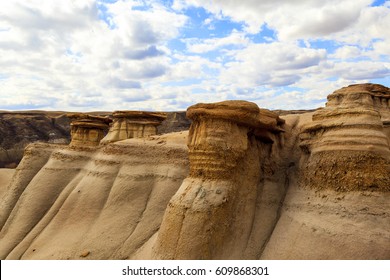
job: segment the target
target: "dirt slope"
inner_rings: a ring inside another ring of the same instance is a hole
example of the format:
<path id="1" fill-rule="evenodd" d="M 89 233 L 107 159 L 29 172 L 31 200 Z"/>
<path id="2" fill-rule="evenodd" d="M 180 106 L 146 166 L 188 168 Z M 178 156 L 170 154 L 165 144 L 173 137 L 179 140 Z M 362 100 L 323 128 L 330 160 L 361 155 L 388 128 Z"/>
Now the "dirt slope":
<path id="1" fill-rule="evenodd" d="M 27 149 L 24 157 L 16 171 L 11 189 L 4 197 L 0 220 L 2 226 L 0 250 L 1 258 L 64 259 L 77 259 L 87 251 L 87 258 L 100 259 L 118 259 L 127 258 L 157 232 L 163 214 L 169 200 L 176 191 L 188 172 L 188 161 L 185 145 L 171 144 L 154 140 L 147 141 L 133 139 L 99 149 L 74 149 L 46 144 L 33 144 Z"/>

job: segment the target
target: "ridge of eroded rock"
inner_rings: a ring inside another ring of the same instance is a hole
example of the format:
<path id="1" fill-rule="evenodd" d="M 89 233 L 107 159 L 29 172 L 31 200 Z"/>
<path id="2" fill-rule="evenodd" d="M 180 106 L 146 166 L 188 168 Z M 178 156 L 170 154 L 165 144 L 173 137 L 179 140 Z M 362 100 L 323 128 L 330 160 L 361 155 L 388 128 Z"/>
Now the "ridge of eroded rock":
<path id="1" fill-rule="evenodd" d="M 157 134 L 157 126 L 161 125 L 162 121 L 166 119 L 166 114 L 164 113 L 151 112 L 139 111 L 116 111 L 112 114 L 114 119 L 112 124 L 107 135 L 102 139 L 101 143 L 105 144 L 132 138 L 141 138 Z"/>
<path id="2" fill-rule="evenodd" d="M 186 116 L 192 120 L 188 138 L 190 173 L 169 203 L 164 216 L 154 249 L 154 257 L 160 259 L 198 259 L 233 258 L 242 255 L 245 250 L 246 241 L 242 241 L 251 234 L 251 226 L 244 221 L 249 212 L 254 213 L 258 186 L 262 178 L 262 170 L 269 157 L 267 152 L 277 139 L 275 135 L 284 130 L 280 126 L 285 122 L 276 115 L 268 110 L 262 110 L 254 103 L 243 101 L 225 101 L 211 104 L 197 104 L 188 108 Z M 241 227 L 241 233 L 237 235 L 237 227 Z"/>
<path id="3" fill-rule="evenodd" d="M 70 146 L 77 146 L 82 147 L 95 146 L 99 145 L 101 139 L 104 137 L 108 130 L 109 124 L 112 120 L 108 117 L 96 116 L 80 113 L 70 113 L 66 115 L 71 119 L 71 141 Z"/>

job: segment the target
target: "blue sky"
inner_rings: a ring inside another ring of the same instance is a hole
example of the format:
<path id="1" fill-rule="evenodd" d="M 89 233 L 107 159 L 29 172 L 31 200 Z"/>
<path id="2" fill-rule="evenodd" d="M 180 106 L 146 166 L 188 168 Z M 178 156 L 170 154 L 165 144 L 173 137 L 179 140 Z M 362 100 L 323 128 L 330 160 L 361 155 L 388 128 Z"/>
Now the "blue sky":
<path id="1" fill-rule="evenodd" d="M 264 108 L 275 109 L 306 109 L 324 106 L 328 94 L 341 87 L 356 83 L 372 82 L 390 86 L 390 1 L 354 0 L 239 0 L 140 0 L 118 1 L 70 0 L 66 1 L 28 0 L 1 1 L 0 8 L 0 110 L 14 110 L 29 109 L 83 111 L 108 110 L 157 110 L 164 111 L 183 110 L 195 103 L 236 99 L 252 101 Z"/>

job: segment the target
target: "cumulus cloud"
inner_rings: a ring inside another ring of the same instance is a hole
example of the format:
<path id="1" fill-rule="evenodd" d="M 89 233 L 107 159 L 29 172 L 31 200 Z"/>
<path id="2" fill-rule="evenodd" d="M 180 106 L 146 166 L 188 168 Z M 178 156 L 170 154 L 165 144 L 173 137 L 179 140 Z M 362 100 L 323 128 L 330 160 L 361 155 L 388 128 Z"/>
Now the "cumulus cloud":
<path id="1" fill-rule="evenodd" d="M 249 44 L 249 40 L 246 36 L 246 34 L 242 32 L 238 32 L 237 30 L 233 30 L 229 36 L 218 38 L 204 39 L 198 40 L 200 39 L 189 39 L 185 40 L 187 47 L 187 51 L 194 53 L 204 53 L 212 51 L 222 47 L 233 46 L 244 46 Z"/>
<path id="2" fill-rule="evenodd" d="M 227 64 L 227 68 L 223 72 L 221 78 L 224 83 L 233 83 L 240 84 L 247 87 L 263 85 L 278 86 L 284 86 L 292 84 L 299 80 L 300 75 L 305 74 L 309 71 L 313 72 L 317 70 L 316 66 L 326 59 L 326 54 L 325 50 L 318 50 L 307 48 L 303 48 L 294 43 L 288 44 L 283 44 L 278 42 L 267 44 L 252 44 L 245 49 L 234 55 L 236 61 Z"/>
<path id="3" fill-rule="evenodd" d="M 343 1 L 333 0 L 314 0 L 310 1 L 302 0 L 287 1 L 281 0 L 265 0 L 261 1 L 253 0 L 243 0 L 239 2 L 231 0 L 217 0 L 213 1 L 203 0 L 189 0 L 183 1 L 175 1 L 175 6 L 181 9 L 192 6 L 197 7 L 202 7 L 216 15 L 222 15 L 231 19 L 237 22 L 244 22 L 246 25 L 246 30 L 251 33 L 258 33 L 264 23 L 278 31 L 279 39 L 292 39 L 310 37 L 316 37 L 340 31 L 346 28 L 359 18 L 361 9 L 369 5 L 373 1 L 369 0 L 347 0 Z"/>
<path id="4" fill-rule="evenodd" d="M 140 89 L 144 81 L 165 75 L 169 68 L 169 58 L 165 51 L 167 41 L 178 35 L 181 27 L 185 24 L 187 16 L 173 12 L 159 3 L 152 3 L 145 9 L 134 9 L 142 5 L 137 1 L 118 1 L 114 3 L 99 2 L 91 0 L 54 2 L 49 0 L 43 1 L 20 1 L 3 1 L 0 5 L 0 74 L 14 78 L 0 82 L 0 94 L 23 92 L 24 104 L 33 104 L 36 97 L 32 93 L 40 88 L 41 99 L 53 94 L 57 99 L 50 104 L 40 103 L 42 107 L 61 106 L 65 109 L 76 106 L 88 108 L 87 104 L 95 108 L 104 105 L 114 108 L 117 101 L 114 97 L 118 91 Z M 102 92 L 105 103 L 100 102 L 100 99 L 88 97 L 88 92 Z M 72 92 L 78 92 L 78 98 L 65 98 Z M 21 76 L 25 82 L 22 90 Z M 32 105 L 25 108 L 36 108 Z"/>
<path id="5" fill-rule="evenodd" d="M 154 57 L 159 56 L 164 54 L 164 52 L 158 49 L 157 48 L 156 46 L 152 45 L 144 49 L 128 50 L 124 52 L 124 57 L 128 59 L 142 60 L 149 57 Z"/>
<path id="6" fill-rule="evenodd" d="M 141 88 L 141 84 L 137 81 L 127 80 L 122 80 L 118 78 L 112 78 L 109 84 L 109 86 L 114 86 L 115 88 L 124 89 L 132 89 L 136 88 L 137 89 Z"/>
<path id="7" fill-rule="evenodd" d="M 70 110 L 111 110 L 122 109 L 177 110 L 198 102 L 213 102 L 228 99 L 243 99 L 259 102 L 260 106 L 273 108 L 312 107 L 319 106 L 332 91 L 347 84 L 377 80 L 384 81 L 390 87 L 390 1 L 376 7 L 370 6 L 373 0 L 290 0 L 240 0 L 196 0 L 152 1 L 130 0 L 109 1 L 91 0 L 65 1 L 37 0 L 26 1 L 16 0 L 0 2 L 0 108 L 36 108 Z"/>
<path id="8" fill-rule="evenodd" d="M 342 73 L 340 73 L 340 76 L 348 80 L 363 80 L 376 79 L 385 77 L 390 76 L 390 63 L 382 63 L 367 61 L 356 63 L 341 63 L 336 67 L 343 69 Z"/>

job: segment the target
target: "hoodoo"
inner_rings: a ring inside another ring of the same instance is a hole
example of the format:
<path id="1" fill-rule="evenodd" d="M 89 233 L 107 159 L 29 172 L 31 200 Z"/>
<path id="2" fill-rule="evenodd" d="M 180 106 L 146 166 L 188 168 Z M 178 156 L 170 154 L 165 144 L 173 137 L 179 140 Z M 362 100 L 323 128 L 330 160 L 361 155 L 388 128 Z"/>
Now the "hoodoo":
<path id="1" fill-rule="evenodd" d="M 390 164 L 389 127 L 390 111 L 389 107 L 390 89 L 381 85 L 371 84 L 359 84 L 342 88 L 329 95 L 326 107 L 315 112 L 312 118 L 313 121 L 302 129 L 300 146 L 308 153 L 309 157 L 303 169 L 304 175 L 304 184 L 316 188 L 328 188 L 341 191 L 352 190 L 390 190 Z"/>
<path id="2" fill-rule="evenodd" d="M 101 139 L 104 137 L 108 130 L 109 124 L 112 120 L 108 117 L 94 116 L 86 114 L 78 113 L 73 113 L 67 115 L 71 120 L 71 141 L 70 146 L 95 146 L 99 145 Z"/>
<path id="3" fill-rule="evenodd" d="M 132 138 L 140 138 L 149 136 L 157 134 L 157 126 L 161 125 L 162 121 L 166 119 L 166 114 L 162 113 L 151 112 L 137 111 L 115 111 L 113 115 L 114 120 L 107 135 L 102 139 L 101 143 L 104 144 Z"/>
<path id="4" fill-rule="evenodd" d="M 189 107 L 187 111 L 187 117 L 193 120 L 190 128 L 188 140 L 190 167 L 190 174 L 183 182 L 177 193 L 173 197 L 167 207 L 155 247 L 155 257 L 165 259 L 201 259 L 234 258 L 233 247 L 242 246 L 240 239 L 250 234 L 250 227 L 242 226 L 242 220 L 249 218 L 244 216 L 246 207 L 255 207 L 248 201 L 255 201 L 257 185 L 260 179 L 260 169 L 262 154 L 258 141 L 273 142 L 275 135 L 283 131 L 280 126 L 285 122 L 275 114 L 266 110 L 260 110 L 256 104 L 244 101 L 226 101 L 212 104 L 199 104 Z M 244 230 L 239 233 L 235 230 L 237 226 Z"/>

